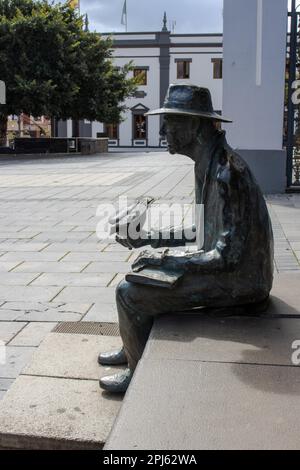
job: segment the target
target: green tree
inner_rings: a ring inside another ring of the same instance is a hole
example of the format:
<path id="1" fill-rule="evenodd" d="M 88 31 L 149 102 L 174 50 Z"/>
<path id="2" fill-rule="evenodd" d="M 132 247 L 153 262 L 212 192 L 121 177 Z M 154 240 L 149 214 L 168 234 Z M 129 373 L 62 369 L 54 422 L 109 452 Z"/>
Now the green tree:
<path id="1" fill-rule="evenodd" d="M 115 123 L 120 122 L 122 112 L 125 108 L 124 100 L 134 92 L 137 82 L 131 78 L 127 78 L 127 74 L 131 67 L 130 63 L 120 70 L 115 67 L 112 60 L 111 41 L 103 39 L 99 34 L 84 31 L 84 19 L 67 3 L 54 5 L 46 0 L 0 0 L 0 79 L 6 83 L 6 105 L 0 105 L 0 141 L 5 141 L 7 118 L 10 114 L 26 113 L 35 116 L 42 115 L 51 116 L 61 119 L 84 119 Z"/>

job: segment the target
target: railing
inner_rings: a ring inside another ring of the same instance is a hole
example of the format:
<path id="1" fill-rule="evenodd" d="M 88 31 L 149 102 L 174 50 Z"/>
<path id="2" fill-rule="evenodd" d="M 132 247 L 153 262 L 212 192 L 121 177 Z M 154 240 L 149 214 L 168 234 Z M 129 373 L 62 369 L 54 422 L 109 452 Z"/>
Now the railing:
<path id="1" fill-rule="evenodd" d="M 293 178 L 292 185 L 295 186 L 299 186 L 300 188 L 300 150 L 298 146 L 294 148 L 293 161 Z"/>
<path id="2" fill-rule="evenodd" d="M 288 14 L 289 19 L 287 37 L 287 62 L 285 100 L 286 100 L 285 117 L 285 134 L 286 136 L 284 144 L 286 145 L 287 153 L 287 167 L 286 171 L 287 179 L 287 187 L 289 190 L 300 189 L 300 122 L 299 118 L 300 106 L 293 98 L 295 89 L 299 87 L 296 81 L 300 79 L 300 14 L 297 10 L 295 0 L 292 0 L 291 10 Z"/>

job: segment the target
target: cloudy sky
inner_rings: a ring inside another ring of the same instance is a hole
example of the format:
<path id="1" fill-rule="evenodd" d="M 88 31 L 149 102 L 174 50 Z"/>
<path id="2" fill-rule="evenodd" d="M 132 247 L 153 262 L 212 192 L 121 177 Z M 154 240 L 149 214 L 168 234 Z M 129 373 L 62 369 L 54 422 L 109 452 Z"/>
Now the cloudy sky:
<path id="1" fill-rule="evenodd" d="M 223 7 L 223 0 L 127 0 L 128 22 L 128 31 L 157 31 L 161 29 L 164 11 L 167 12 L 169 30 L 173 22 L 176 22 L 175 33 L 215 33 L 222 32 L 223 26 L 223 19 L 222 15 Z M 82 14 L 87 13 L 89 17 L 91 31 L 106 32 L 124 32 L 125 28 L 121 23 L 121 16 L 124 3 L 124 0 L 80 0 Z M 67 0 L 48 0 L 62 3 Z M 300 0 L 296 0 L 297 7 L 300 7 Z M 287 0 L 289 7 L 292 0 Z"/>
<path id="2" fill-rule="evenodd" d="M 176 21 L 176 33 L 195 33 L 212 32 L 210 33 L 222 32 L 222 16 L 223 0 L 127 0 L 128 20 L 128 31 L 156 31 L 161 30 L 164 11 L 167 12 L 169 28 L 172 21 Z M 100 32 L 120 31 L 124 31 L 124 26 L 121 25 L 121 16 L 124 3 L 124 0 L 81 0 L 81 13 L 88 13 L 90 22 L 90 29 Z"/>

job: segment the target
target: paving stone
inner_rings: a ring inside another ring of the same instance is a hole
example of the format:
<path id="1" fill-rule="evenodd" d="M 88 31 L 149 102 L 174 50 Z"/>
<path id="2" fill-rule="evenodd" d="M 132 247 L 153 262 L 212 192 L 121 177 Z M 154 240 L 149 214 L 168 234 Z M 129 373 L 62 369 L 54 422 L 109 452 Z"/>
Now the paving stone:
<path id="1" fill-rule="evenodd" d="M 7 343 L 23 329 L 26 325 L 26 323 L 18 322 L 7 322 L 1 321 L 0 324 L 0 341 Z"/>
<path id="2" fill-rule="evenodd" d="M 70 321 L 80 321 L 83 315 L 89 311 L 91 304 L 55 302 L 51 303 L 35 302 L 8 302 L 3 305 L 7 308 L 0 308 L 0 319 L 2 319 L 31 322 L 47 322 Z"/>
<path id="3" fill-rule="evenodd" d="M 124 274 L 120 273 L 116 275 L 111 282 L 110 281 L 109 287 L 113 287 L 116 288 L 121 281 L 124 280 L 125 277 Z"/>
<path id="4" fill-rule="evenodd" d="M 52 377 L 58 377 L 99 380 L 101 376 L 111 372 L 114 368 L 99 366 L 97 359 L 100 352 L 113 350 L 119 348 L 122 343 L 120 337 L 115 337 L 91 335 L 60 333 L 49 333 L 37 350 L 29 366 L 24 370 L 24 374 L 29 375 L 40 375 Z"/>
<path id="5" fill-rule="evenodd" d="M 99 243 L 97 244 L 84 242 L 86 243 L 62 243 L 64 244 L 54 243 L 50 244 L 43 252 L 46 253 L 53 252 L 57 252 L 61 250 L 62 246 L 67 252 L 71 252 L 73 251 L 87 253 L 92 253 L 100 251 L 100 252 L 108 245 Z"/>
<path id="6" fill-rule="evenodd" d="M 50 333 L 57 324 L 52 322 L 46 323 L 48 322 L 38 322 L 34 323 L 30 323 L 18 333 L 12 341 L 10 341 L 10 345 L 15 346 L 30 346 L 35 347 L 39 346 L 48 333 Z M 0 324 L 0 332 L 1 330 L 1 322 Z"/>
<path id="7" fill-rule="evenodd" d="M 22 371 L 26 365 L 30 362 L 32 355 L 36 348 L 30 347 L 17 347 L 8 345 L 6 348 L 6 364 L 0 364 L 0 377 L 7 378 L 16 378 Z"/>
<path id="8" fill-rule="evenodd" d="M 20 264 L 20 262 L 14 262 L 0 261 L 0 272 L 2 273 L 6 273 L 8 272 Z"/>
<path id="9" fill-rule="evenodd" d="M 43 274 L 30 285 L 37 286 L 73 286 L 100 287 L 104 287 L 108 285 L 114 276 L 112 273 L 103 273 L 99 274 L 87 273 L 55 273 L 51 274 Z"/>
<path id="10" fill-rule="evenodd" d="M 18 311 L 9 310 L 2 308 L 0 310 L 0 322 L 7 321 L 11 322 L 12 321 L 16 320 L 20 314 Z"/>
<path id="11" fill-rule="evenodd" d="M 111 244 L 108 244 L 104 250 L 102 251 L 107 252 L 115 252 L 128 253 L 128 249 L 119 244 L 115 243 Z"/>
<path id="12" fill-rule="evenodd" d="M 298 272 L 299 274 L 300 269 L 296 267 L 279 266 L 278 267 L 278 271 L 281 273 L 289 273 Z"/>
<path id="13" fill-rule="evenodd" d="M 1 258 L 1 262 L 10 262 L 15 261 L 20 263 L 25 261 L 30 262 L 41 262 L 58 261 L 68 253 L 66 251 L 56 252 L 29 252 L 23 251 L 21 252 L 9 252 L 5 254 Z M 16 265 L 16 263 L 13 264 Z"/>
<path id="14" fill-rule="evenodd" d="M 131 271 L 131 263 L 110 261 L 112 262 L 93 262 L 87 266 L 84 272 L 95 273 L 125 273 L 125 274 Z"/>
<path id="15" fill-rule="evenodd" d="M 300 315 L 300 294 L 299 290 L 300 280 L 300 273 L 295 272 L 291 274 L 289 273 L 279 273 L 274 279 L 273 288 L 271 292 L 271 304 L 269 309 L 269 313 L 271 314 L 287 316 L 288 315 Z"/>
<path id="16" fill-rule="evenodd" d="M 20 286 L 16 289 L 15 287 L 10 286 L 1 288 L 0 299 L 4 301 L 22 301 L 26 302 L 29 299 L 33 301 L 41 302 L 45 301 L 49 301 L 55 298 L 58 293 L 60 292 L 61 288 L 55 287 L 46 287 Z"/>
<path id="17" fill-rule="evenodd" d="M 48 232 L 43 232 L 36 236 L 35 239 L 36 242 L 52 242 L 50 243 L 57 242 L 65 242 L 68 237 L 69 233 L 64 231 L 60 231 L 56 230 L 58 231 Z M 83 234 L 80 239 L 80 237 L 75 235 L 74 238 L 82 240 L 84 238 Z M 87 234 L 84 236 L 86 237 L 89 235 Z"/>
<path id="18" fill-rule="evenodd" d="M 6 391 L 10 388 L 14 381 L 14 379 L 12 379 L 0 378 L 0 391 Z"/>
<path id="19" fill-rule="evenodd" d="M 293 250 L 295 251 L 299 251 L 300 249 L 300 241 L 298 242 L 292 242 L 290 243 Z"/>
<path id="20" fill-rule="evenodd" d="M 104 394 L 100 392 L 98 381 L 64 379 L 48 377 L 31 377 L 23 375 L 19 377 L 1 402 L 0 409 L 0 446 L 8 448 L 37 449 L 101 449 L 110 431 L 121 404 L 121 397 L 106 398 Z"/>
<path id="21" fill-rule="evenodd" d="M 39 235 L 40 232 L 38 231 L 31 231 L 11 232 L 5 232 L 1 231 L 2 236 L 7 238 L 5 239 L 10 243 L 12 239 L 18 240 L 22 240 L 23 242 L 27 240 L 31 240 L 38 235 Z"/>
<path id="22" fill-rule="evenodd" d="M 60 312 L 71 312 L 80 314 L 84 314 L 88 311 L 92 304 L 76 303 L 54 302 L 48 303 L 50 302 L 35 302 L 27 301 L 25 302 L 6 302 L 1 308 L 5 309 L 14 310 L 18 312 L 28 311 L 36 311 L 38 312 L 47 311 L 50 309 L 56 309 Z"/>
<path id="23" fill-rule="evenodd" d="M 76 225 L 70 226 L 72 225 L 65 225 L 65 227 L 69 229 L 68 231 L 71 233 L 82 232 L 82 231 L 91 232 L 95 232 L 95 227 L 94 223 L 89 223 L 91 224 L 81 224 L 77 226 Z M 59 224 L 58 227 L 63 227 L 63 225 Z"/>
<path id="24" fill-rule="evenodd" d="M 24 286 L 28 285 L 28 284 L 39 276 L 39 273 L 25 273 L 9 272 L 7 273 L 0 273 L 0 286 Z"/>
<path id="25" fill-rule="evenodd" d="M 83 322 L 99 322 L 118 323 L 118 316 L 116 303 L 111 304 L 101 303 L 96 303 L 82 319 Z"/>
<path id="26" fill-rule="evenodd" d="M 87 265 L 87 263 L 69 263 L 61 261 L 62 262 L 25 262 L 20 265 L 16 268 L 15 268 L 14 272 L 35 273 L 78 273 L 82 271 Z"/>
<path id="27" fill-rule="evenodd" d="M 42 250 L 47 247 L 47 243 L 3 243 L 5 244 L 1 244 L 1 250 L 9 252 L 9 251 L 14 252 L 23 251 L 30 252 L 30 251 L 34 252 L 38 252 Z"/>
<path id="28" fill-rule="evenodd" d="M 89 262 L 93 262 L 97 261 L 102 262 L 123 262 L 127 261 L 130 255 L 130 252 L 100 252 L 96 251 L 92 254 L 91 253 L 77 252 L 69 252 L 67 256 L 62 260 L 70 263 L 70 261 L 74 262 L 83 261 L 87 263 Z"/>
<path id="29" fill-rule="evenodd" d="M 300 375 L 297 367 L 284 367 L 238 364 L 205 363 L 194 361 L 160 360 L 144 360 L 139 365 L 117 420 L 105 448 L 107 450 L 194 450 L 228 450 L 239 449 L 258 450 L 299 449 L 300 415 Z"/>
<path id="30" fill-rule="evenodd" d="M 82 314 L 72 312 L 64 311 L 60 311 L 56 309 L 48 309 L 50 310 L 40 312 L 36 311 L 27 311 L 22 313 L 17 317 L 16 321 L 40 322 L 57 322 L 72 321 L 76 322 L 81 320 Z"/>
<path id="31" fill-rule="evenodd" d="M 110 303 L 110 304 L 115 302 L 115 289 L 110 287 L 66 287 L 56 298 L 57 301 L 68 302 L 103 303 L 103 304 Z"/>

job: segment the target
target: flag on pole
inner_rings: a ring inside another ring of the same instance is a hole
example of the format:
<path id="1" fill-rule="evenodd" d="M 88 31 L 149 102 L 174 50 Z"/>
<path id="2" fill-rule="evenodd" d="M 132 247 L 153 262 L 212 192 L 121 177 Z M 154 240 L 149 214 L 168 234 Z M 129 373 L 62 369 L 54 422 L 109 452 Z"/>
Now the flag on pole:
<path id="1" fill-rule="evenodd" d="M 126 26 L 126 31 L 127 29 L 127 0 L 125 0 L 124 3 L 123 7 L 121 20 L 121 24 Z"/>

